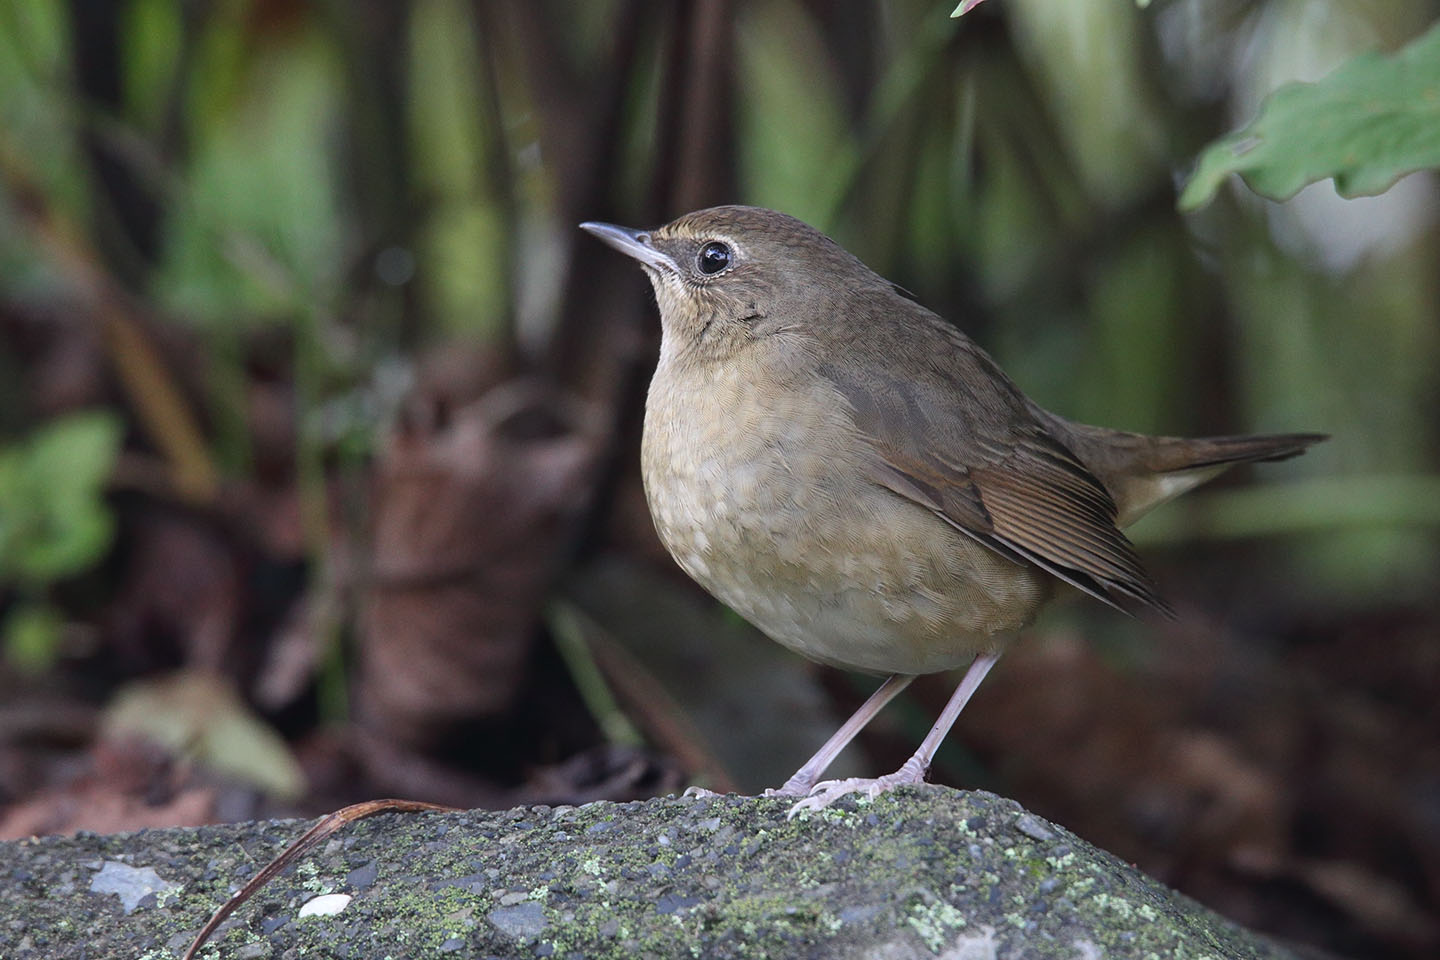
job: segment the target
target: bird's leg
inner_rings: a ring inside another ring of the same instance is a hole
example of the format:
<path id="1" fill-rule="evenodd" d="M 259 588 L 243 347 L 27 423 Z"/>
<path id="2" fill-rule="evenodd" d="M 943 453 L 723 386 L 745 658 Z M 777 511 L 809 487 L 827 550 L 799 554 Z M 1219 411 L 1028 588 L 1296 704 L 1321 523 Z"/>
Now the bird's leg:
<path id="1" fill-rule="evenodd" d="M 856 778 L 822 782 L 814 785 L 809 796 L 797 802 L 789 812 L 792 817 L 801 810 L 817 810 L 825 808 L 846 794 L 859 793 L 872 797 L 900 785 L 922 783 L 938 748 L 968 701 L 999 657 L 992 654 L 982 654 L 974 660 L 941 714 L 915 753 L 894 773 L 875 779 Z"/>
<path id="2" fill-rule="evenodd" d="M 808 761 L 778 789 L 766 789 L 764 796 L 787 796 L 804 797 L 809 793 L 824 772 L 839 754 L 883 707 L 914 680 L 914 676 L 897 674 L 888 678 L 872 694 Z"/>

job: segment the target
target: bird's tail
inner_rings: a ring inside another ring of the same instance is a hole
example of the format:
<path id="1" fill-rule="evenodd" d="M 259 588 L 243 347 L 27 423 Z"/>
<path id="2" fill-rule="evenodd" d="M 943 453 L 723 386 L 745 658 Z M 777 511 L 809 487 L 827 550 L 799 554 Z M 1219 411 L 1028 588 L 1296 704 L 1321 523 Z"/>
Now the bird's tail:
<path id="1" fill-rule="evenodd" d="M 1155 437 L 1064 421 L 1060 425 L 1074 452 L 1102 481 L 1113 495 L 1119 511 L 1118 522 L 1123 527 L 1157 506 L 1206 481 L 1237 463 L 1284 460 L 1298 455 L 1317 443 L 1328 439 L 1327 434 L 1299 433 L 1201 438 Z"/>
<path id="2" fill-rule="evenodd" d="M 1150 473 L 1166 473 L 1224 466 L 1237 463 L 1286 460 L 1305 452 L 1310 446 L 1328 439 L 1327 435 L 1312 433 L 1289 433 L 1266 435 L 1231 436 L 1205 438 L 1142 437 L 1144 442 L 1136 446 L 1135 465 Z"/>

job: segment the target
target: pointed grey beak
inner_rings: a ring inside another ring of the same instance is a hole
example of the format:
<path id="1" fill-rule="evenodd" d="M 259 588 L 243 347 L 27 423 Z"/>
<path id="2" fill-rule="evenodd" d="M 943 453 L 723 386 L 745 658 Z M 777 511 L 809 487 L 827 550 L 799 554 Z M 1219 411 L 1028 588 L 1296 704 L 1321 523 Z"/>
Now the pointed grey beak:
<path id="1" fill-rule="evenodd" d="M 619 251 L 635 259 L 645 266 L 678 274 L 678 268 L 671 258 L 658 250 L 652 245 L 649 232 L 598 222 L 586 222 L 579 224 L 580 228 L 594 235 Z"/>

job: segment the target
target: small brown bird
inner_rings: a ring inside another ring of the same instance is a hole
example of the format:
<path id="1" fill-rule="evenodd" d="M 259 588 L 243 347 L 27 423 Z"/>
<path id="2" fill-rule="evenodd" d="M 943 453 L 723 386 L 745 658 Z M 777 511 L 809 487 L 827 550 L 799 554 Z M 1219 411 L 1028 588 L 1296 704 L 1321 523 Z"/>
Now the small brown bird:
<path id="1" fill-rule="evenodd" d="M 661 355 L 647 398 L 642 447 L 643 479 L 652 516 L 665 547 L 690 576 L 774 640 L 820 663 L 889 676 L 864 705 L 775 794 L 809 797 L 795 807 L 818 808 L 851 791 L 874 795 L 898 784 L 922 782 L 940 742 L 1001 652 L 1063 581 L 1114 607 L 1169 610 L 1120 527 L 1237 462 L 1286 459 L 1325 437 L 1309 434 L 1189 439 L 1147 436 L 1074 423 L 1039 407 L 974 342 L 818 231 L 788 215 L 760 208 L 724 206 L 694 212 L 651 231 L 587 222 L 581 227 L 639 262 L 653 285 L 662 319 Z M 833 759 L 870 719 L 916 676 L 968 665 L 968 672 L 917 752 L 893 775 L 816 783 Z"/>

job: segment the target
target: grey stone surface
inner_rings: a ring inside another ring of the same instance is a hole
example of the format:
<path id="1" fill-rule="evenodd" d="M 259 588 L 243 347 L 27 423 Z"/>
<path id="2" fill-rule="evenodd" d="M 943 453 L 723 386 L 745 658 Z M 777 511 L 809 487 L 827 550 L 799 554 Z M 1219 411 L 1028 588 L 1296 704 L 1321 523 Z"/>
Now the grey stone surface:
<path id="1" fill-rule="evenodd" d="M 351 826 L 273 882 L 224 924 L 203 955 L 211 958 L 554 957 L 565 958 L 768 957 L 980 960 L 1134 958 L 1257 960 L 1289 955 L 1022 808 L 992 795 L 925 786 L 788 820 L 785 800 L 724 797 L 453 814 L 386 815 Z M 158 959 L 178 956 L 213 908 L 304 828 L 299 822 L 262 822 L 109 836 L 82 835 L 0 844 L 0 958 Z M 95 879 L 112 862 L 145 887 L 130 909 Z M 354 894 L 351 904 L 335 916 L 296 918 L 303 903 L 330 891 Z"/>

